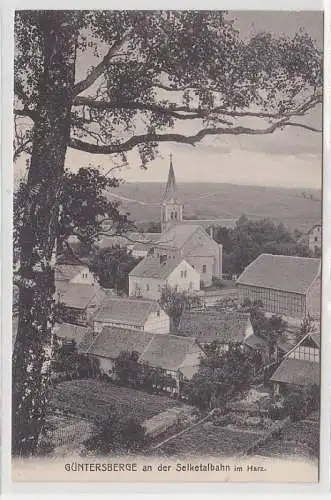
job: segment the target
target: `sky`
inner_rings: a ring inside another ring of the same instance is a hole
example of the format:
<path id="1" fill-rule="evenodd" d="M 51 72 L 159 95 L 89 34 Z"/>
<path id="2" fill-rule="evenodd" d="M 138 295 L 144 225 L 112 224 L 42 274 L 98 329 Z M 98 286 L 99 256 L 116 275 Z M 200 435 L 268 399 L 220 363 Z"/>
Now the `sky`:
<path id="1" fill-rule="evenodd" d="M 322 134 L 312 132 L 296 127 L 288 127 L 281 131 L 277 131 L 270 135 L 254 136 L 249 135 L 208 137 L 194 147 L 175 143 L 162 143 L 159 149 L 160 154 L 148 167 L 147 171 L 139 168 L 139 158 L 135 151 L 129 153 L 128 158 L 129 166 L 118 171 L 117 175 L 130 182 L 165 182 L 169 166 L 169 157 L 172 153 L 177 182 L 214 182 L 292 187 L 320 188 L 322 172 Z M 302 28 L 315 39 L 318 47 L 323 48 L 323 18 L 321 12 L 234 11 L 229 13 L 235 20 L 235 26 L 239 31 L 241 37 L 245 38 L 261 31 L 269 31 L 277 36 L 283 34 L 293 36 L 298 29 Z M 89 164 L 99 165 L 103 171 L 108 171 L 113 165 L 113 161 L 109 156 L 91 155 L 69 148 L 66 159 L 66 167 L 75 170 L 81 166 Z M 321 106 L 312 111 L 304 120 L 311 125 L 321 128 L 322 118 Z M 24 159 L 21 159 L 17 166 L 19 170 L 23 168 Z M 189 129 L 185 133 L 191 133 Z"/>

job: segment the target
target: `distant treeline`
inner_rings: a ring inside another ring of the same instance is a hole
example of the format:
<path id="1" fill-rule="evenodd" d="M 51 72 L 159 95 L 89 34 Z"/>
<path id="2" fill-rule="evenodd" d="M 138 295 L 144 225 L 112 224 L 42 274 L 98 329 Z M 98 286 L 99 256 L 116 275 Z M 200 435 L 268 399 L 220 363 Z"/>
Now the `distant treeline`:
<path id="1" fill-rule="evenodd" d="M 214 240 L 223 245 L 223 273 L 231 275 L 241 273 L 248 264 L 249 264 L 262 253 L 266 253 L 286 255 L 293 255 L 305 257 L 312 255 L 307 246 L 300 240 L 301 234 L 299 231 L 290 232 L 283 223 L 275 224 L 269 219 L 265 219 L 256 221 L 250 220 L 244 215 L 237 220 L 234 228 L 230 228 L 219 226 L 214 226 Z"/>

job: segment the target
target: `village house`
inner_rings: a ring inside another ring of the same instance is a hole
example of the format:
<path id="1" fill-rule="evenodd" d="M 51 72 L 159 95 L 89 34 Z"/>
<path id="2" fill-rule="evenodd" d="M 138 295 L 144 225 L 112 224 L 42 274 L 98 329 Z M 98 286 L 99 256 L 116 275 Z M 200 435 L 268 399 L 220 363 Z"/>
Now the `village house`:
<path id="1" fill-rule="evenodd" d="M 96 284 L 88 284 L 74 283 L 70 282 L 67 286 L 66 290 L 59 300 L 59 305 L 61 305 L 61 315 L 63 320 L 69 323 L 83 325 L 87 324 L 91 317 L 95 312 L 105 298 L 106 295 L 102 288 Z"/>
<path id="2" fill-rule="evenodd" d="M 284 357 L 282 361 L 270 379 L 274 386 L 275 393 L 285 392 L 292 389 L 315 385 L 320 386 L 320 332 L 313 332 L 305 335 Z"/>
<path id="3" fill-rule="evenodd" d="M 250 315 L 245 313 L 238 312 L 212 311 L 207 312 L 191 311 L 184 311 L 179 324 L 178 333 L 182 335 L 194 338 L 198 341 L 200 345 L 210 344 L 216 341 L 220 346 L 222 350 L 227 351 L 230 345 L 240 345 L 244 346 L 245 341 L 254 334 L 250 319 Z"/>
<path id="4" fill-rule="evenodd" d="M 63 323 L 59 324 L 56 324 L 54 328 L 54 334 L 60 346 L 70 344 L 74 344 L 78 347 L 83 340 L 87 334 L 88 330 L 87 326 L 73 324 L 67 323 Z"/>
<path id="5" fill-rule="evenodd" d="M 240 299 L 242 303 L 248 298 L 251 302 L 261 301 L 266 312 L 283 316 L 290 322 L 291 318 L 298 321 L 309 315 L 319 322 L 320 314 L 321 280 L 321 264 L 320 259 L 280 255 L 262 254 L 248 265 L 237 280 L 236 285 L 240 295 Z"/>
<path id="6" fill-rule="evenodd" d="M 129 295 L 132 297 L 142 297 L 157 300 L 160 298 L 163 288 L 167 287 L 190 293 L 197 292 L 200 288 L 200 274 L 182 258 L 170 258 L 166 256 L 157 256 L 149 255 L 137 264 L 137 265 L 129 274 Z"/>
<path id="7" fill-rule="evenodd" d="M 115 376 L 113 371 L 116 358 L 123 352 L 134 352 L 138 354 L 138 363 L 162 370 L 164 375 L 170 375 L 176 382 L 176 387 L 169 387 L 168 391 L 179 392 L 179 383 L 182 378 L 190 380 L 198 370 L 201 356 L 203 353 L 196 343 L 194 339 L 166 334 L 162 335 L 155 334 L 144 331 L 108 326 L 103 328 L 99 334 L 89 337 L 90 341 L 85 343 L 84 353 L 90 357 L 98 360 L 100 372 L 112 378 Z"/>
<path id="8" fill-rule="evenodd" d="M 98 284 L 94 276 L 90 271 L 88 267 L 84 264 L 72 263 L 64 261 L 63 262 L 59 261 L 55 267 L 55 284 L 57 296 L 58 300 L 60 300 L 67 290 L 69 283 L 89 285 Z"/>
<path id="9" fill-rule="evenodd" d="M 104 326 L 114 326 L 129 329 L 133 329 L 142 331 L 146 331 L 158 334 L 165 334 L 170 332 L 170 321 L 169 317 L 156 301 L 151 300 L 128 298 L 106 298 L 92 318 L 93 326 L 95 332 L 100 332 Z"/>

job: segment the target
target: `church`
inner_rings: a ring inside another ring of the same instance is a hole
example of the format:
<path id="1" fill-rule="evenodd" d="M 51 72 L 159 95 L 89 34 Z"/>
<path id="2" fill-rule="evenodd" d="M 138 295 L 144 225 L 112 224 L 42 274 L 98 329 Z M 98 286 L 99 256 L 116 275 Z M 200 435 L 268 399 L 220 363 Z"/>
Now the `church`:
<path id="1" fill-rule="evenodd" d="M 130 273 L 128 280 L 136 285 L 130 289 L 130 294 L 134 295 L 134 290 L 140 289 L 141 296 L 145 296 L 144 289 L 151 289 L 147 279 L 155 277 L 156 272 L 160 274 L 166 262 L 172 261 L 178 263 L 184 261 L 189 265 L 188 272 L 192 269 L 200 275 L 200 287 L 211 287 L 213 277 L 222 279 L 222 245 L 215 242 L 211 235 L 200 225 L 198 220 L 193 221 L 183 220 L 184 207 L 179 198 L 173 165 L 171 157 L 167 183 L 161 203 L 161 234 L 146 249 L 146 254 L 142 262 L 137 265 Z M 142 267 L 144 272 L 144 282 L 141 287 L 139 281 Z M 161 270 L 155 270 L 158 264 Z M 149 267 L 151 272 L 149 277 Z M 153 265 L 149 266 L 150 261 Z"/>

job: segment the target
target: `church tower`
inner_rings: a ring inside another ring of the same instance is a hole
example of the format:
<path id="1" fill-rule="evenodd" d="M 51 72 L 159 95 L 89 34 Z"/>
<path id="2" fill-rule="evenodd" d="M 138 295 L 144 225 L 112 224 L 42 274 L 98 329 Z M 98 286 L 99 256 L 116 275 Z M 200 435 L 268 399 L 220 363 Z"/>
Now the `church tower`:
<path id="1" fill-rule="evenodd" d="M 170 166 L 169 170 L 167 183 L 164 195 L 162 200 L 161 207 L 161 232 L 163 233 L 170 229 L 173 226 L 182 222 L 183 216 L 183 205 L 179 202 L 177 194 L 177 189 L 174 170 L 172 160 L 172 155 L 170 155 Z"/>

